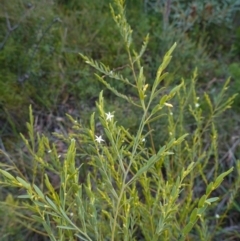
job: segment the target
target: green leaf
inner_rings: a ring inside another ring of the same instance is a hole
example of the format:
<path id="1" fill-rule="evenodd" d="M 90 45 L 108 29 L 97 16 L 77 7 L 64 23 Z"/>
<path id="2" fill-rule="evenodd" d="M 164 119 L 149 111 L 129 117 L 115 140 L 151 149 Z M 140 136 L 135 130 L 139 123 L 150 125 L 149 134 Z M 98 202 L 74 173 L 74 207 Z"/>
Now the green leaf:
<path id="1" fill-rule="evenodd" d="M 197 219 L 198 209 L 196 208 L 195 207 L 190 216 L 190 222 L 192 222 L 192 223 L 196 221 Z"/>
<path id="2" fill-rule="evenodd" d="M 153 122 L 163 117 L 164 116 L 166 116 L 166 114 L 162 114 L 158 115 L 145 121 L 146 124 L 149 123 Z"/>
<path id="3" fill-rule="evenodd" d="M 139 90 L 138 93 L 139 91 L 139 96 L 140 100 L 144 100 L 144 93 L 140 88 Z"/>
<path id="4" fill-rule="evenodd" d="M 153 109 L 151 113 L 151 115 L 153 115 L 158 111 L 163 108 L 162 107 L 161 105 L 156 105 Z"/>
<path id="5" fill-rule="evenodd" d="M 44 203 L 37 201 L 33 201 L 36 206 L 40 207 L 47 208 L 45 203 Z"/>
<path id="6" fill-rule="evenodd" d="M 199 208 L 203 207 L 206 200 L 206 195 L 203 195 L 200 200 L 199 199 L 198 206 Z"/>
<path id="7" fill-rule="evenodd" d="M 65 211 L 60 207 L 60 211 L 61 213 L 68 222 L 70 221 L 70 220 Z"/>
<path id="8" fill-rule="evenodd" d="M 183 170 L 182 172 L 182 176 L 181 174 L 183 180 L 193 169 L 195 164 L 193 161 L 192 163 L 190 163 L 186 170 Z"/>
<path id="9" fill-rule="evenodd" d="M 204 96 L 209 107 L 211 114 L 213 114 L 213 106 L 209 96 L 207 93 L 204 93 Z"/>
<path id="10" fill-rule="evenodd" d="M 161 88 L 156 90 L 156 88 L 155 90 L 153 85 L 152 91 L 152 95 L 153 93 L 152 99 L 156 98 L 160 98 L 158 97 L 161 96 L 163 92 L 166 88 L 167 87 L 163 87 Z M 165 76 L 169 73 L 164 73 L 161 77 L 164 77 L 165 74 Z"/>
<path id="11" fill-rule="evenodd" d="M 157 154 L 152 156 L 147 162 L 148 163 L 137 171 L 137 172 L 127 184 L 127 185 L 129 184 L 143 173 L 147 171 L 153 164 L 160 160 L 160 157 L 164 155 L 170 155 L 174 153 L 170 152 L 167 152 L 166 150 L 166 146 L 164 145 L 158 152 Z"/>
<path id="12" fill-rule="evenodd" d="M 218 198 L 220 197 L 212 197 L 214 198 L 210 198 L 205 201 L 205 203 L 207 203 L 208 205 L 212 205 L 210 204 L 220 199 Z"/>
<path id="13" fill-rule="evenodd" d="M 141 48 L 140 52 L 136 57 L 133 62 L 137 61 L 141 58 L 145 51 L 148 43 L 149 41 L 149 34 L 147 34 L 144 39 L 143 44 Z"/>
<path id="14" fill-rule="evenodd" d="M 100 76 L 96 74 L 95 75 L 98 79 L 101 82 L 111 91 L 117 96 L 128 101 L 130 103 L 138 107 L 142 107 L 141 106 L 132 101 L 132 99 L 123 94 L 122 94 L 119 92 L 108 83 Z"/>
<path id="15" fill-rule="evenodd" d="M 95 122 L 94 118 L 95 116 L 95 112 L 93 112 L 90 119 L 90 127 L 93 133 L 95 133 Z"/>
<path id="16" fill-rule="evenodd" d="M 158 76 L 158 80 L 154 86 L 155 88 L 166 78 L 169 74 L 170 73 L 167 72 L 163 73 L 159 78 Z M 155 95 L 157 93 L 156 91 Z"/>
<path id="17" fill-rule="evenodd" d="M 142 90 L 143 86 L 143 81 L 144 83 L 143 79 L 144 81 L 143 68 L 144 67 L 141 67 L 139 73 L 139 75 L 137 80 L 137 84 L 138 90 Z"/>
<path id="18" fill-rule="evenodd" d="M 0 171 L 4 176 L 10 180 L 14 180 L 15 181 L 16 180 L 11 174 L 4 170 L 0 169 Z"/>
<path id="19" fill-rule="evenodd" d="M 222 182 L 224 178 L 225 177 L 233 171 L 233 166 L 232 168 L 225 172 L 219 175 L 215 181 L 213 185 L 214 189 L 216 189 Z"/>
<path id="20" fill-rule="evenodd" d="M 212 182 L 207 186 L 206 191 L 206 195 L 208 195 L 212 192 L 214 188 L 213 187 L 213 182 Z"/>
<path id="21" fill-rule="evenodd" d="M 177 91 L 178 92 L 179 91 L 182 86 L 183 86 L 184 82 L 182 82 L 182 83 L 178 85 L 171 90 L 169 94 L 171 97 L 175 95 Z"/>
<path id="22" fill-rule="evenodd" d="M 49 205 L 57 212 L 58 212 L 58 208 L 57 207 L 53 202 L 51 199 L 46 196 L 46 199 Z"/>
<path id="23" fill-rule="evenodd" d="M 206 205 L 202 206 L 204 207 L 198 208 L 198 216 L 200 216 L 206 211 L 208 206 Z"/>
<path id="24" fill-rule="evenodd" d="M 41 197 L 44 201 L 44 198 L 45 200 L 44 195 L 40 189 L 34 184 L 33 183 L 33 187 L 35 191 L 36 191 L 40 198 Z"/>
<path id="25" fill-rule="evenodd" d="M 38 216 L 34 215 L 30 216 L 35 220 L 40 223 L 43 223 L 44 221 L 44 219 Z"/>
<path id="26" fill-rule="evenodd" d="M 194 223 L 190 223 L 192 222 L 188 223 L 185 227 L 184 226 L 183 233 L 185 237 L 187 233 L 188 234 L 191 230 L 193 227 Z"/>
<path id="27" fill-rule="evenodd" d="M 175 42 L 165 55 L 168 56 L 170 56 L 173 52 L 177 45 L 177 43 Z"/>
<path id="28" fill-rule="evenodd" d="M 21 178 L 20 177 L 16 177 L 17 181 L 19 181 L 19 183 L 21 183 L 23 187 L 26 187 L 24 188 L 28 189 L 32 186 L 31 185 Z"/>
<path id="29" fill-rule="evenodd" d="M 174 144 L 176 140 L 177 139 L 173 138 L 172 139 L 168 141 L 167 146 L 168 149 L 172 147 Z"/>
<path id="30" fill-rule="evenodd" d="M 83 235 L 75 234 L 76 237 L 80 238 L 80 240 L 87 241 L 91 241 L 93 239 L 87 238 L 86 239 Z"/>
<path id="31" fill-rule="evenodd" d="M 187 173 L 189 173 L 193 170 L 195 163 L 196 162 L 191 162 L 187 168 L 186 172 L 187 170 Z"/>
<path id="32" fill-rule="evenodd" d="M 157 161 L 158 160 L 158 156 L 157 155 L 153 155 L 148 161 L 146 165 L 139 169 L 137 172 L 127 184 L 129 184 L 133 181 L 143 173 L 147 171 L 153 163 Z"/>
<path id="33" fill-rule="evenodd" d="M 21 195 L 17 196 L 18 198 L 25 199 L 30 199 L 31 197 L 31 196 L 27 194 L 25 195 Z"/>
<path id="34" fill-rule="evenodd" d="M 169 99 L 168 95 L 164 95 L 160 100 L 159 104 L 160 106 L 164 106 L 164 103 Z"/>
<path id="35" fill-rule="evenodd" d="M 54 193 L 55 192 L 53 186 L 52 186 L 46 173 L 45 173 L 44 177 L 45 175 L 45 182 L 46 186 L 51 193 Z"/>
<path id="36" fill-rule="evenodd" d="M 163 61 L 159 68 L 157 72 L 157 80 L 158 80 L 157 82 L 159 83 L 159 78 L 162 73 L 162 71 L 164 71 L 166 67 L 167 67 L 170 62 L 172 58 L 172 56 L 165 55 L 163 59 Z"/>
<path id="37" fill-rule="evenodd" d="M 61 215 L 59 214 L 54 213 L 56 212 L 48 211 L 44 211 L 44 213 L 52 216 L 56 218 L 61 218 Z"/>
<path id="38" fill-rule="evenodd" d="M 77 230 L 73 227 L 67 226 L 58 225 L 57 228 L 59 228 L 69 230 Z"/>
<path id="39" fill-rule="evenodd" d="M 180 144 L 185 138 L 186 137 L 190 134 L 187 133 L 183 135 L 176 140 L 174 144 L 177 145 L 175 144 Z"/>
<path id="40" fill-rule="evenodd" d="M 158 67 L 157 76 L 155 82 L 158 83 L 159 83 L 159 80 L 161 75 L 163 71 L 168 65 L 170 62 L 172 57 L 171 55 L 173 51 L 176 47 L 176 43 L 173 44 L 173 45 L 165 55 L 163 59 L 163 61 L 159 68 Z"/>

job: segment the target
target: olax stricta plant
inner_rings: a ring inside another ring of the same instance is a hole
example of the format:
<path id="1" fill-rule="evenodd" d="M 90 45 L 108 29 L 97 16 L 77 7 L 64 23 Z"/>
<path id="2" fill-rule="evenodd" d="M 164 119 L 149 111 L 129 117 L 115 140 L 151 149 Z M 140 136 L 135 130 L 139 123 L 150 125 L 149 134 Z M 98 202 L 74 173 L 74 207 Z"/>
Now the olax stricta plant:
<path id="1" fill-rule="evenodd" d="M 198 99 L 195 89 L 195 84 L 197 77 L 196 70 L 189 84 L 183 80 L 171 89 L 164 87 L 164 81 L 168 76 L 166 69 L 169 63 L 176 44 L 166 53 L 160 66 L 157 71 L 156 77 L 152 85 L 147 80 L 144 76 L 144 71 L 141 61 L 149 39 L 147 35 L 140 52 L 135 51 L 132 46 L 132 30 L 126 19 L 123 0 L 116 0 L 111 8 L 113 18 L 121 34 L 130 61 L 123 66 L 131 71 L 131 75 L 125 77 L 117 71 L 122 68 L 112 69 L 99 62 L 82 55 L 83 59 L 100 73 L 97 78 L 118 97 L 142 112 L 137 131 L 129 130 L 119 124 L 113 112 L 109 112 L 108 108 L 104 102 L 104 93 L 100 92 L 97 104 L 98 115 L 92 114 L 89 127 L 82 126 L 79 121 L 69 116 L 74 131 L 67 135 L 54 134 L 69 144 L 66 154 L 58 153 L 56 146 L 45 136 L 34 132 L 34 118 L 30 107 L 30 121 L 27 125 L 29 134 L 28 138 L 22 136 L 32 161 L 28 174 L 24 176 L 16 165 L 1 164 L 1 185 L 14 187 L 25 191 L 18 198 L 20 204 L 29 210 L 32 222 L 41 224 L 50 240 L 54 241 L 77 240 L 93 241 L 112 240 L 144 240 L 148 241 L 167 240 L 210 240 L 214 238 L 214 232 L 217 224 L 208 230 L 209 211 L 214 212 L 219 199 L 215 191 L 222 183 L 225 177 L 233 171 L 233 167 L 221 174 L 219 163 L 217 129 L 215 123 L 216 118 L 232 104 L 234 97 L 225 99 L 225 94 L 229 81 L 227 81 L 219 95 L 212 101 L 208 94 Z M 121 81 L 131 89 L 137 99 L 118 92 L 106 79 Z M 159 122 L 163 123 L 162 127 L 163 139 L 156 143 L 154 137 L 156 133 L 154 126 Z M 59 178 L 59 186 L 54 186 L 51 181 L 51 172 Z M 186 118 L 193 120 L 192 129 L 188 129 L 185 125 Z M 101 122 L 101 128 L 96 129 L 96 117 Z M 205 106 L 205 113 L 201 105 Z"/>

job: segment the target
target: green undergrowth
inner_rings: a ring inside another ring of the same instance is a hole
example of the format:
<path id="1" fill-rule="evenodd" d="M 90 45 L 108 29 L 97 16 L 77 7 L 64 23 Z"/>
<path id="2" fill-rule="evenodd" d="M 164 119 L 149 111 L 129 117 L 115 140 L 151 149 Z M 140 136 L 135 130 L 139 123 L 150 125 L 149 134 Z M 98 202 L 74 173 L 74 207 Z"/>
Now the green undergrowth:
<path id="1" fill-rule="evenodd" d="M 223 115 L 228 112 L 236 95 L 228 97 L 229 78 L 213 98 L 206 92 L 200 93 L 195 90 L 199 72 L 192 70 L 187 78 L 173 80 L 177 75 L 167 71 L 174 69 L 173 52 L 178 44 L 174 43 L 165 54 L 152 80 L 145 71 L 144 54 L 149 43 L 149 35 L 145 36 L 141 48 L 134 44 L 133 30 L 126 19 L 123 0 L 115 0 L 111 8 L 111 13 L 122 42 L 121 51 L 125 51 L 124 58 L 124 70 L 115 68 L 107 61 L 99 60 L 97 56 L 87 55 L 83 50 L 79 56 L 96 73 L 95 77 L 99 82 L 99 86 L 105 86 L 105 90 L 100 92 L 96 104 L 96 111 L 91 114 L 87 125 L 74 116 L 68 115 L 70 124 L 68 129 L 57 129 L 53 135 L 45 135 L 36 130 L 36 118 L 31 107 L 26 133 L 20 135 L 24 143 L 15 156 L 10 156 L 6 150 L 1 149 L 0 190 L 3 195 L 0 205 L 0 212 L 3 221 L 0 226 L 2 240 L 89 240 L 152 240 L 230 240 L 238 237 L 237 233 L 228 228 L 231 224 L 229 215 L 237 208 L 237 195 L 240 184 L 240 161 L 226 162 L 219 149 L 220 138 L 218 124 Z M 110 104 L 105 98 L 105 92 L 116 96 L 116 104 Z M 128 117 L 134 115 L 134 128 L 129 128 Z M 66 8 L 71 6 L 60 1 Z"/>
<path id="2" fill-rule="evenodd" d="M 41 1 L 3 0 L 0 4 L 0 112 L 1 135 L 14 141 L 19 131 L 24 132 L 29 103 L 31 103 L 35 112 L 43 112 L 46 117 L 49 113 L 57 117 L 63 117 L 62 110 L 71 109 L 73 104 L 76 109 L 81 109 L 80 102 L 87 102 L 91 108 L 103 87 L 94 79 L 93 70 L 90 66 L 86 66 L 78 54 L 80 52 L 92 58 L 103 62 L 119 72 L 125 76 L 130 77 L 131 73 L 124 63 L 128 60 L 122 41 L 119 37 L 109 11 L 109 0 L 72 1 Z M 142 61 L 145 65 L 145 75 L 149 80 L 149 84 L 153 84 L 156 71 L 164 53 L 171 47 L 174 42 L 178 42 L 172 63 L 169 67 L 170 74 L 163 84 L 172 86 L 183 77 L 188 80 L 193 68 L 198 67 L 198 88 L 204 91 L 208 88 L 208 83 L 213 79 L 225 79 L 229 74 L 226 67 L 230 57 L 238 60 L 238 35 L 236 13 L 238 9 L 237 1 L 232 0 L 225 3 L 217 1 L 197 1 L 191 5 L 184 1 L 142 1 L 132 0 L 126 2 L 127 14 L 130 23 L 134 28 L 133 44 L 136 49 L 140 49 L 142 40 L 146 32 L 150 34 L 150 40 Z M 108 80 L 112 85 L 120 91 L 134 96 L 132 89 L 128 88 L 123 82 Z M 113 93 L 105 88 L 105 95 L 108 100 L 113 98 Z M 83 114 L 82 120 L 86 121 Z M 48 121 L 44 117 L 43 122 Z M 234 89 L 231 84 L 230 88 Z"/>

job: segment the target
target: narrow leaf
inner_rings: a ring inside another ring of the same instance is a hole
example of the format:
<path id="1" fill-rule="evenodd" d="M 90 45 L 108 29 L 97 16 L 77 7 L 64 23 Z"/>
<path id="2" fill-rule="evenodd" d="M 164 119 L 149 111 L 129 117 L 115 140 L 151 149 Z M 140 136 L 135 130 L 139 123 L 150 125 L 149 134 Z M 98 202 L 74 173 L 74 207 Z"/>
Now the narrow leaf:
<path id="1" fill-rule="evenodd" d="M 203 207 L 206 199 L 206 195 L 203 195 L 200 200 L 199 199 L 198 206 L 199 208 Z"/>
<path id="2" fill-rule="evenodd" d="M 225 172 L 219 175 L 215 181 L 213 187 L 214 185 L 214 189 L 216 189 L 222 182 L 224 178 L 225 177 L 230 173 L 233 171 L 233 166 L 232 168 Z"/>
<path id="3" fill-rule="evenodd" d="M 16 177 L 16 178 L 22 185 L 23 186 L 27 189 L 28 189 L 32 186 L 31 185 L 21 178 L 20 177 Z"/>
<path id="4" fill-rule="evenodd" d="M 193 227 L 194 223 L 188 223 L 186 227 L 185 225 L 185 229 L 184 227 L 183 232 L 184 236 L 190 232 Z"/>
<path id="5" fill-rule="evenodd" d="M 192 223 L 196 221 L 197 217 L 198 209 L 196 208 L 195 207 L 190 216 L 190 222 L 192 222 Z"/>
<path id="6" fill-rule="evenodd" d="M 33 183 L 33 187 L 35 191 L 36 191 L 40 198 L 41 197 L 44 201 L 44 198 L 45 200 L 44 195 L 40 189 L 34 184 Z"/>
<path id="7" fill-rule="evenodd" d="M 75 230 L 75 228 L 68 226 L 64 226 L 58 225 L 57 228 L 59 228 L 69 230 Z"/>
<path id="8" fill-rule="evenodd" d="M 209 206 L 211 203 L 218 201 L 216 200 L 219 200 L 219 197 L 212 197 L 214 198 L 210 198 L 205 201 L 205 204 L 206 202 Z"/>
<path id="9" fill-rule="evenodd" d="M 7 178 L 11 180 L 14 180 L 15 182 L 15 179 L 11 174 L 4 170 L 0 169 L 0 172 Z"/>
<path id="10" fill-rule="evenodd" d="M 46 199 L 48 203 L 54 210 L 58 212 L 58 208 L 57 207 L 53 202 L 51 199 L 46 196 Z"/>

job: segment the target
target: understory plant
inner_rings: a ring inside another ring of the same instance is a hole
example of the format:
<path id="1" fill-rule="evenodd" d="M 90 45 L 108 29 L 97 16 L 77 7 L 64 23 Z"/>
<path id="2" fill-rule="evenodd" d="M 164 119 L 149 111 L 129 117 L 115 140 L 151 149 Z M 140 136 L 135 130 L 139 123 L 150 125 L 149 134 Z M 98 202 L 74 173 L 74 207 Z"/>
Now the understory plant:
<path id="1" fill-rule="evenodd" d="M 168 77 L 167 67 L 171 60 L 176 42 L 165 55 L 157 71 L 155 81 L 148 81 L 145 77 L 141 59 L 147 47 L 149 38 L 147 35 L 139 52 L 132 48 L 132 29 L 125 18 L 124 0 L 115 0 L 111 10 L 113 18 L 122 37 L 129 61 L 118 68 L 112 69 L 104 64 L 81 55 L 86 62 L 101 74 L 96 74 L 97 79 L 118 97 L 125 101 L 129 112 L 137 109 L 140 113 L 137 131 L 127 129 L 119 123 L 114 112 L 110 112 L 104 100 L 104 92 L 100 93 L 96 104 L 98 112 L 91 115 L 89 127 L 83 126 L 80 121 L 69 116 L 73 129 L 68 133 L 55 133 L 55 137 L 67 144 L 68 148 L 66 152 L 58 150 L 57 145 L 44 135 L 35 132 L 33 112 L 30 107 L 30 121 L 27 125 L 28 137 L 22 136 L 31 160 L 28 164 L 28 171 L 22 171 L 3 150 L 8 162 L 1 163 L 0 185 L 9 188 L 16 188 L 21 194 L 17 196 L 18 205 L 29 211 L 22 215 L 33 224 L 40 224 L 44 227 L 45 233 L 51 241 L 62 240 L 109 240 L 113 241 L 122 240 L 215 240 L 219 234 L 219 224 L 226 218 L 227 209 L 220 210 L 217 206 L 219 195 L 218 189 L 221 184 L 224 188 L 224 180 L 233 170 L 232 166 L 227 167 L 222 165 L 218 153 L 218 134 L 215 121 L 232 104 L 234 96 L 229 98 L 225 97 L 229 79 L 213 101 L 207 93 L 200 97 L 196 94 L 195 84 L 197 80 L 197 70 L 189 82 L 182 80 L 172 87 L 164 88 L 164 82 Z M 132 94 L 128 96 L 109 85 L 109 79 L 123 83 L 130 89 Z M 131 78 L 127 78 L 120 73 L 123 68 L 131 72 Z M 162 133 L 161 140 L 156 141 L 155 135 L 160 136 L 156 131 Z M 235 184 L 240 181 L 236 177 Z M 12 198 L 7 196 L 6 201 Z M 231 182 L 227 179 L 227 185 Z M 239 187 L 235 185 L 235 190 Z"/>

